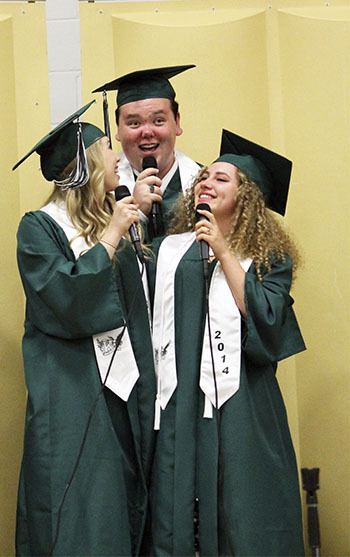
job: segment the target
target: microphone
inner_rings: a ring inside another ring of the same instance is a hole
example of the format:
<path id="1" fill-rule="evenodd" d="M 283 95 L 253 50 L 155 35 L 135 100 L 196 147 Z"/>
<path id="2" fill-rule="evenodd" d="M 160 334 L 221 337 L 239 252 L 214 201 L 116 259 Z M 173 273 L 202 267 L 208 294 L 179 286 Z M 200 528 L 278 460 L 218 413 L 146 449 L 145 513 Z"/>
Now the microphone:
<path id="1" fill-rule="evenodd" d="M 196 222 L 198 222 L 202 220 L 209 220 L 205 216 L 199 213 L 198 210 L 205 210 L 211 212 L 211 209 L 208 203 L 199 203 L 196 207 L 196 212 L 195 216 Z M 204 240 L 200 240 L 200 244 L 201 260 L 208 260 L 209 258 L 209 247 L 208 243 Z"/>
<path id="2" fill-rule="evenodd" d="M 141 242 L 138 230 L 136 225 L 132 224 L 129 228 L 129 233 L 137 256 L 139 260 L 142 265 L 144 264 L 144 257 L 141 246 Z M 119 185 L 115 190 L 115 198 L 117 202 L 126 197 L 131 195 L 128 187 L 124 185 Z"/>
<path id="3" fill-rule="evenodd" d="M 208 243 L 204 240 L 200 240 L 200 249 L 201 259 L 203 262 L 204 279 L 207 281 L 209 274 L 209 247 Z M 199 213 L 198 210 L 205 210 L 211 212 L 211 209 L 208 203 L 199 203 L 196 207 L 195 218 L 197 222 L 204 220 L 208 220 L 207 217 Z"/>
<path id="4" fill-rule="evenodd" d="M 154 202 L 153 201 L 149 218 L 150 218 L 150 223 L 149 230 L 152 237 L 160 236 L 164 234 L 164 227 L 163 223 L 161 207 L 160 203 Z M 158 168 L 157 162 L 154 156 L 145 156 L 142 161 L 142 170 L 149 168 Z"/>

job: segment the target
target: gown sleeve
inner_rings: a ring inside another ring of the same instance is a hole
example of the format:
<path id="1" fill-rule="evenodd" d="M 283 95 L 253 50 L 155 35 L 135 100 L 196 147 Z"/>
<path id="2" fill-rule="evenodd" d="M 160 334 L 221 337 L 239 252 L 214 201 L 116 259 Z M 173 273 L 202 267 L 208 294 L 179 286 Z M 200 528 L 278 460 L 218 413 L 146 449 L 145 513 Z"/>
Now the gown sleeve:
<path id="1" fill-rule="evenodd" d="M 82 338 L 94 334 L 120 327 L 124 321 L 112 264 L 106 251 L 99 243 L 75 260 L 64 233 L 49 217 L 38 216 L 38 212 L 25 214 L 20 224 L 17 235 L 17 256 L 19 269 L 27 299 L 26 320 L 44 333 L 66 339 Z"/>
<path id="2" fill-rule="evenodd" d="M 258 280 L 255 272 L 251 270 L 246 273 L 245 284 L 245 298 L 247 310 L 247 316 L 244 328 L 242 344 L 246 357 L 257 365 L 264 365 L 269 362 L 277 362 L 306 349 L 292 306 L 294 301 L 290 294 L 292 274 L 292 263 L 290 258 L 286 257 L 285 261 L 273 261 L 271 271 L 265 274 L 262 281 Z"/>

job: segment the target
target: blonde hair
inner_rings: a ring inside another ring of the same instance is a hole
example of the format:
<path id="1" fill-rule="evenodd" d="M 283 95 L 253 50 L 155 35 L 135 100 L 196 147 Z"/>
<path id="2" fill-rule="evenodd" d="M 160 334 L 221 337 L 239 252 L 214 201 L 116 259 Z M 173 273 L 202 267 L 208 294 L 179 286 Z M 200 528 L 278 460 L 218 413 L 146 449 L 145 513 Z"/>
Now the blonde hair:
<path id="1" fill-rule="evenodd" d="M 240 183 L 237 194 L 234 211 L 232 217 L 230 230 L 226 237 L 230 250 L 240 259 L 251 258 L 255 265 L 258 278 L 261 282 L 265 273 L 270 271 L 273 259 L 285 260 L 288 255 L 292 261 L 294 275 L 301 262 L 300 255 L 294 240 L 286 229 L 274 214 L 266 207 L 263 196 L 258 186 L 239 170 Z M 169 234 L 177 234 L 194 229 L 195 222 L 194 190 L 196 185 L 201 181 L 203 174 L 207 171 L 207 167 L 200 170 L 192 185 L 178 201 L 174 211 L 175 216 L 169 228 Z"/>
<path id="2" fill-rule="evenodd" d="M 90 177 L 86 185 L 80 188 L 64 190 L 56 185 L 46 203 L 53 201 L 64 201 L 70 218 L 77 231 L 77 236 L 82 236 L 88 245 L 93 245 L 99 241 L 109 222 L 113 211 L 114 199 L 113 194 L 105 192 L 104 185 L 104 178 L 105 170 L 101 139 L 99 139 L 86 149 L 89 173 Z M 75 164 L 75 158 L 65 169 L 62 174 L 62 179 L 67 177 Z"/>

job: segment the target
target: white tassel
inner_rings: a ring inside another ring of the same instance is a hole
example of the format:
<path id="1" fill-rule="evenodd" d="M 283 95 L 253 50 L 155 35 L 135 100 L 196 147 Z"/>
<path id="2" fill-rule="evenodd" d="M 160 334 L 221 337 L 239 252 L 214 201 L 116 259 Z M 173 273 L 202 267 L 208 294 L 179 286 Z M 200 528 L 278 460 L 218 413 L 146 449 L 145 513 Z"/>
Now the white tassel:
<path id="1" fill-rule="evenodd" d="M 86 151 L 83 139 L 81 124 L 79 121 L 79 126 L 77 134 L 77 145 L 76 164 L 69 176 L 63 180 L 59 181 L 55 179 L 55 184 L 63 190 L 72 189 L 76 189 L 84 186 L 88 182 L 89 178 L 89 173 L 87 160 Z"/>

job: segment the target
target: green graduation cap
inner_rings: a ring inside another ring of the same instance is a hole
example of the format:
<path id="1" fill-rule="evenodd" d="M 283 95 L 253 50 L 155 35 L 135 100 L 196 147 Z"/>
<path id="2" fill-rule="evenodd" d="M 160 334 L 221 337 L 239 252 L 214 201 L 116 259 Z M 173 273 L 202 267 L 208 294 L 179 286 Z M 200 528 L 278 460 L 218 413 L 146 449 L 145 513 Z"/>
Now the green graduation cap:
<path id="1" fill-rule="evenodd" d="M 140 70 L 129 73 L 113 80 L 93 90 L 92 93 L 103 92 L 103 109 L 105 132 L 111 143 L 110 128 L 108 110 L 107 91 L 118 90 L 116 101 L 118 107 L 131 102 L 152 98 L 166 98 L 174 101 L 176 93 L 169 81 L 173 77 L 196 66 L 192 64 L 188 65 L 173 66 Z"/>
<path id="2" fill-rule="evenodd" d="M 117 106 L 121 106 L 128 103 L 149 98 L 166 98 L 172 100 L 175 98 L 175 91 L 169 81 L 169 79 L 191 68 L 196 66 L 192 64 L 186 65 L 156 68 L 135 71 L 122 76 L 95 89 L 92 93 L 106 91 L 117 90 Z"/>
<path id="3" fill-rule="evenodd" d="M 65 188 L 63 189 L 81 187 L 88 181 L 89 177 L 85 150 L 96 141 L 105 135 L 100 129 L 89 123 L 74 122 L 96 101 L 93 100 L 68 117 L 40 140 L 36 144 L 29 152 L 16 163 L 12 169 L 14 170 L 35 152 L 40 155 L 41 172 L 48 181 L 54 180 L 56 184 Z M 61 181 L 62 173 L 69 163 L 75 159 L 76 157 L 76 166 L 68 178 Z"/>
<path id="4" fill-rule="evenodd" d="M 223 128 L 221 140 L 220 156 L 215 162 L 221 161 L 232 164 L 241 170 L 252 180 L 256 183 L 263 193 L 266 205 L 272 210 L 282 215 L 285 214 L 287 200 L 292 167 L 292 162 L 286 158 L 234 133 L 224 129 Z"/>

